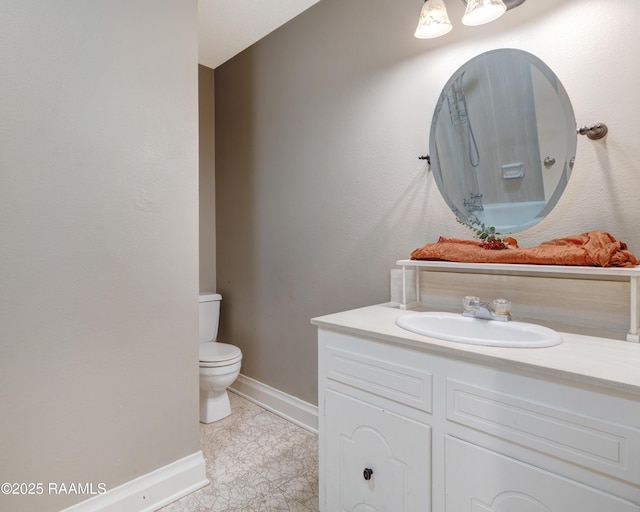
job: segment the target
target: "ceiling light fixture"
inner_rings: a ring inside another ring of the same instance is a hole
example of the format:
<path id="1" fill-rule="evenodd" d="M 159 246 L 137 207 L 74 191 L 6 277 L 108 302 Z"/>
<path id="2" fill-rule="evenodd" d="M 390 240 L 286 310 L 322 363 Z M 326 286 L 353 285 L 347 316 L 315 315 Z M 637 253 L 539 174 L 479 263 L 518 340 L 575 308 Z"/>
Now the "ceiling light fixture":
<path id="1" fill-rule="evenodd" d="M 422 39 L 435 38 L 445 34 L 452 30 L 452 25 L 448 17 L 444 0 L 425 0 L 421 10 L 418 25 L 414 33 L 414 37 Z M 461 0 L 466 6 L 465 14 L 462 19 L 462 23 L 469 26 L 475 26 L 491 22 L 498 18 L 508 10 L 521 5 L 525 0 Z"/>
<path id="2" fill-rule="evenodd" d="M 468 0 L 465 13 L 462 19 L 462 24 L 469 26 L 478 26 L 495 20 L 504 14 L 507 10 L 506 6 L 502 0 Z"/>
<path id="3" fill-rule="evenodd" d="M 443 0 L 426 0 L 421 10 L 418 25 L 413 36 L 417 38 L 424 39 L 438 37 L 447 33 L 453 28 L 448 16 L 445 5 Z"/>

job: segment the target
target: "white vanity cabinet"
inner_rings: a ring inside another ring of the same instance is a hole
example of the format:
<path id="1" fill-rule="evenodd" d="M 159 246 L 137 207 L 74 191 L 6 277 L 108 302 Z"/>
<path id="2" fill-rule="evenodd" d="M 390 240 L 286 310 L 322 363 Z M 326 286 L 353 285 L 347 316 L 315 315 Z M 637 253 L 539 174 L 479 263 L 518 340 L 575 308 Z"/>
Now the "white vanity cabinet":
<path id="1" fill-rule="evenodd" d="M 325 398 L 325 412 L 331 420 L 326 425 L 326 444 L 324 448 L 329 465 L 326 474 L 326 487 L 333 490 L 326 495 L 326 510 L 383 510 L 396 511 L 429 510 L 430 494 L 424 479 L 430 470 L 430 430 L 428 426 L 412 421 L 360 400 L 352 398 L 328 389 Z M 362 508 L 365 503 L 371 508 Z"/>
<path id="2" fill-rule="evenodd" d="M 322 412 L 319 419 L 320 435 L 321 484 L 324 489 L 322 511 L 381 511 L 406 512 L 430 510 L 431 496 L 429 481 L 431 462 L 431 428 L 425 419 L 430 414 L 432 376 L 429 372 L 410 365 L 410 361 L 403 359 L 404 354 L 392 358 L 387 347 L 371 347 L 367 340 L 320 331 L 321 378 L 320 399 Z"/>
<path id="3" fill-rule="evenodd" d="M 640 389 L 573 375 L 554 369 L 535 368 L 508 358 L 519 349 L 465 348 L 462 344 L 422 341 L 420 337 L 392 327 L 367 331 L 365 318 L 381 311 L 355 310 L 359 318 L 351 322 L 347 312 L 314 319 L 319 328 L 319 400 L 320 510 L 324 512 L 425 512 L 640 512 Z M 539 357 L 540 352 L 554 349 L 531 349 L 531 357 Z M 560 359 L 569 346 L 554 352 Z"/>

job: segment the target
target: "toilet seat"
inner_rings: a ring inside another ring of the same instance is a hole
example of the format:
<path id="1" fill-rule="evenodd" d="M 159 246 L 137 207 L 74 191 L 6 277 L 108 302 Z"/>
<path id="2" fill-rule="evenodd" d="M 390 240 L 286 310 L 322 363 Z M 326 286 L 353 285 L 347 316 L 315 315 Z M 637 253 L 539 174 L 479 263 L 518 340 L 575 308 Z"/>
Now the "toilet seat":
<path id="1" fill-rule="evenodd" d="M 239 362 L 242 358 L 242 354 L 239 348 L 229 344 L 218 342 L 208 342 L 200 345 L 199 358 L 201 367 L 211 367 L 228 366 Z"/>

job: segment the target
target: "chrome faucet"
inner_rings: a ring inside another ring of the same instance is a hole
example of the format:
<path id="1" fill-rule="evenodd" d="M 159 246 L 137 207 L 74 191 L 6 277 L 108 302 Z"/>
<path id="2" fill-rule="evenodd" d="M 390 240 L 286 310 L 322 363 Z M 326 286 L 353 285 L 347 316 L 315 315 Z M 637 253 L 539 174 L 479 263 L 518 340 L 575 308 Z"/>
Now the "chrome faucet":
<path id="1" fill-rule="evenodd" d="M 468 201 L 465 197 L 463 200 L 463 204 L 465 208 L 466 208 L 468 212 L 477 211 L 483 211 L 484 209 L 482 203 L 482 199 L 483 195 L 480 193 L 476 194 L 472 193 L 470 194 L 470 198 Z"/>
<path id="2" fill-rule="evenodd" d="M 481 205 L 477 205 L 464 199 L 464 205 L 468 212 L 477 211 L 484 211 L 484 206 L 480 204 Z"/>
<path id="3" fill-rule="evenodd" d="M 463 300 L 463 310 L 462 315 L 464 316 L 488 320 L 507 321 L 511 320 L 510 310 L 511 302 L 505 299 L 497 298 L 490 303 L 481 301 L 477 296 L 465 296 Z"/>

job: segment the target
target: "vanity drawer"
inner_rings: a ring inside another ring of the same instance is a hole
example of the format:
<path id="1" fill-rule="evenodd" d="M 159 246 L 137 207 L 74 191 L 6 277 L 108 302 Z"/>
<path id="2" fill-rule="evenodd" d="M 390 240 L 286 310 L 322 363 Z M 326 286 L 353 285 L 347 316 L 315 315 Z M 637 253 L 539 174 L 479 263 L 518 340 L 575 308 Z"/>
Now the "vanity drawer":
<path id="1" fill-rule="evenodd" d="M 387 351 L 388 347 L 352 336 L 330 333 L 321 333 L 330 340 L 321 356 L 324 360 L 324 369 L 327 379 L 367 393 L 369 395 L 383 398 L 428 413 L 432 413 L 433 377 L 432 373 L 424 369 L 424 355 L 407 349 L 399 349 L 395 346 L 393 351 Z"/>
<path id="2" fill-rule="evenodd" d="M 446 382 L 447 396 L 446 419 L 506 441 L 569 463 L 618 478 L 638 486 L 640 481 L 640 428 L 618 423 L 614 419 L 595 417 L 601 410 L 598 405 L 606 398 L 590 391 L 557 387 L 556 395 L 570 391 L 578 409 L 563 407 L 554 402 L 554 396 L 547 396 L 543 401 L 543 392 L 526 397 L 519 395 L 517 386 L 510 392 L 492 390 L 448 377 Z M 640 418 L 639 404 L 629 403 L 629 407 L 637 409 Z"/>

